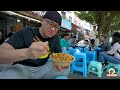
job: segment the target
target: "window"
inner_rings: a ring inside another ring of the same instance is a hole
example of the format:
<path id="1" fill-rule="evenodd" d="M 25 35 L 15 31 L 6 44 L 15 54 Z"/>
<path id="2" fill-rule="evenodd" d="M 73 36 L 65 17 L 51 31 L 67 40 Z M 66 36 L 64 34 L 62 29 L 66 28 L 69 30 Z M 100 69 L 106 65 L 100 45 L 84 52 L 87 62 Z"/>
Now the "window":
<path id="1" fill-rule="evenodd" d="M 71 11 L 67 11 L 67 12 L 71 14 Z"/>
<path id="2" fill-rule="evenodd" d="M 77 22 L 78 21 L 74 20 L 74 23 L 77 24 Z"/>
<path id="3" fill-rule="evenodd" d="M 73 17 L 69 16 L 69 22 L 72 22 L 72 18 Z"/>
<path id="4" fill-rule="evenodd" d="M 62 17 L 64 19 L 66 19 L 66 12 L 65 11 L 61 11 Z"/>

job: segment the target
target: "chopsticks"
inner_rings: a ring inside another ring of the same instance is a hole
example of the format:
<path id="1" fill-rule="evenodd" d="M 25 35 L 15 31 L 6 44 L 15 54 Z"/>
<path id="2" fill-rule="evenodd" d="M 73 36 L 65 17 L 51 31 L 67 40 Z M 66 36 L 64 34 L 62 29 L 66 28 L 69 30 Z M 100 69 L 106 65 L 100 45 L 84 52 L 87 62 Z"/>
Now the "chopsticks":
<path id="1" fill-rule="evenodd" d="M 36 42 L 40 41 L 40 40 L 36 35 L 35 38 L 32 39 Z"/>
<path id="2" fill-rule="evenodd" d="M 41 41 L 36 35 L 35 38 L 32 39 L 36 42 L 37 42 Z M 46 48 L 48 52 L 48 54 L 49 52 L 51 56 L 52 54 L 49 49 L 48 51 L 48 49 L 49 48 Z"/>

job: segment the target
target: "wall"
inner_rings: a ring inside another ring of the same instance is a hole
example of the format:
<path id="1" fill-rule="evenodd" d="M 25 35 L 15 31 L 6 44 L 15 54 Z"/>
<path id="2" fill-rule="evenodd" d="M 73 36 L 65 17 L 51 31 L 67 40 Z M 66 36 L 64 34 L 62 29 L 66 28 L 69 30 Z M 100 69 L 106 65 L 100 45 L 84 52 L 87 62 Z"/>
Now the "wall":
<path id="1" fill-rule="evenodd" d="M 16 25 L 16 19 L 11 20 L 13 21 L 8 21 L 7 24 L 7 35 L 10 31 L 10 29 L 11 27 Z"/>
<path id="2" fill-rule="evenodd" d="M 6 28 L 6 21 L 4 20 L 0 20 L 0 30 L 2 33 L 2 37 L 5 38 Z"/>
<path id="3" fill-rule="evenodd" d="M 89 30 L 90 32 L 93 28 L 92 24 L 91 24 L 88 22 L 84 20 L 81 20 L 80 26 L 83 28 Z"/>
<path id="4" fill-rule="evenodd" d="M 66 13 L 66 18 L 65 18 L 68 22 L 69 20 L 69 16 L 73 17 L 72 18 L 72 23 L 74 20 L 74 12 L 72 11 L 65 11 Z M 59 11 L 57 12 L 60 13 L 61 16 L 61 11 Z"/>
<path id="5" fill-rule="evenodd" d="M 80 27 L 81 20 L 80 19 L 77 15 L 74 14 L 74 19 L 73 23 L 77 26 Z M 75 19 L 77 22 L 75 24 Z"/>

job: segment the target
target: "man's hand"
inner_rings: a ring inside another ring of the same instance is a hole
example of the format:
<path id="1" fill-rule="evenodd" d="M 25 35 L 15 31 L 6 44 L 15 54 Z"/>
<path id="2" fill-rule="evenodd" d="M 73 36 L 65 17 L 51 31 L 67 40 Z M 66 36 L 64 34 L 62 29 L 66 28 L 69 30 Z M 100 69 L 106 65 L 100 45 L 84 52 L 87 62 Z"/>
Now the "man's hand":
<path id="1" fill-rule="evenodd" d="M 47 51 L 48 46 L 48 42 L 44 42 L 38 41 L 40 42 L 33 42 L 29 48 L 28 55 L 28 56 L 30 59 L 34 59 L 40 56 L 42 56 L 48 53 L 48 49 Z"/>

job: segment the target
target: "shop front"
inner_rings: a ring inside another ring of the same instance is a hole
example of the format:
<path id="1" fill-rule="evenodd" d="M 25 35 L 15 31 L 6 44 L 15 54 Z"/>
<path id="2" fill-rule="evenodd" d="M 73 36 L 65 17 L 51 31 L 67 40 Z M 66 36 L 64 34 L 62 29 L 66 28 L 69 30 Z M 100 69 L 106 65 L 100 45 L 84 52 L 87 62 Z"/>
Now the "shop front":
<path id="1" fill-rule="evenodd" d="M 59 36 L 62 37 L 62 34 L 66 33 L 70 33 L 70 32 L 72 28 L 72 26 L 70 22 L 62 18 L 62 22 L 61 27 L 59 32 Z"/>
<path id="2" fill-rule="evenodd" d="M 29 25 L 36 26 L 40 26 L 41 24 L 42 17 L 36 14 L 35 14 L 31 11 L 0 11 L 0 22 L 1 26 L 0 27 L 0 31 L 2 32 L 3 36 L 3 38 L 6 38 L 7 34 L 12 31 L 13 32 L 14 32 L 23 28 Z"/>
<path id="3" fill-rule="evenodd" d="M 72 33 L 76 35 L 77 33 L 77 29 L 78 27 L 74 24 L 72 22 L 72 26 L 71 33 Z"/>

